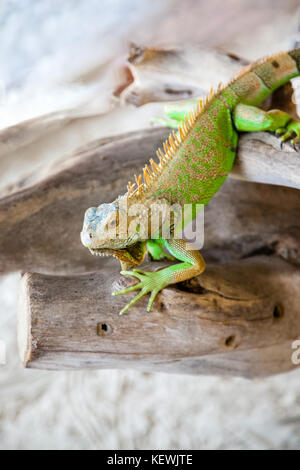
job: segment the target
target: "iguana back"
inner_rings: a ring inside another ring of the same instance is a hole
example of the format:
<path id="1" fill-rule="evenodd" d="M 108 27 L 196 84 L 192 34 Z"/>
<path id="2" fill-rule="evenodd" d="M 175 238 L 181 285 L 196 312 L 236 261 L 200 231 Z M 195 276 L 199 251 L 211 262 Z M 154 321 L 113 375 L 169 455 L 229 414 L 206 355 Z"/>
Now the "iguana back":
<path id="1" fill-rule="evenodd" d="M 207 204 L 224 182 L 232 167 L 236 154 L 238 139 L 237 132 L 233 122 L 232 115 L 234 110 L 239 103 L 250 105 L 259 105 L 276 89 L 294 77 L 299 76 L 300 60 L 300 49 L 278 54 L 258 61 L 245 68 L 225 87 L 220 87 L 215 93 L 211 92 L 205 102 L 199 102 L 196 110 L 191 112 L 179 128 L 179 135 L 173 134 L 164 145 L 164 153 L 159 150 L 158 155 L 160 162 L 158 166 L 152 159 L 152 171 L 146 166 L 144 170 L 144 177 L 145 183 L 140 190 L 143 199 L 152 198 L 163 198 L 173 203 L 196 203 Z M 139 196 L 139 192 L 130 184 L 129 193 Z"/>

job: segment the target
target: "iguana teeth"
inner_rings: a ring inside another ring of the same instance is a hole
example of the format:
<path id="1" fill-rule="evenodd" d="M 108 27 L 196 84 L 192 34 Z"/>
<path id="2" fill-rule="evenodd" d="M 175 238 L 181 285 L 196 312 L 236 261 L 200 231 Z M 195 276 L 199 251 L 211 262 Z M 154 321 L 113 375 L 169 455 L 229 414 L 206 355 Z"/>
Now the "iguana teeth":
<path id="1" fill-rule="evenodd" d="M 106 257 L 110 256 L 110 253 L 107 253 L 99 251 L 96 249 L 89 249 L 89 251 L 90 251 L 92 255 L 97 256 Z"/>

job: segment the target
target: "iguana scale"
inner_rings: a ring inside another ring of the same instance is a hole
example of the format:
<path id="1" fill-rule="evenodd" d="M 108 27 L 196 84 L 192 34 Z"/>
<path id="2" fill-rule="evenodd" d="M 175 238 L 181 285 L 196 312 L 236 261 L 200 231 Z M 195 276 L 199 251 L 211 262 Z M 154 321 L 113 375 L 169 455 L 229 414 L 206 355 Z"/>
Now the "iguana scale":
<path id="1" fill-rule="evenodd" d="M 151 228 L 151 211 L 159 210 L 163 203 L 170 207 L 175 203 L 180 205 L 191 204 L 194 218 L 198 210 L 194 210 L 197 204 L 206 205 L 222 185 L 231 169 L 236 155 L 238 140 L 238 131 L 271 131 L 281 135 L 282 142 L 290 139 L 294 147 L 300 140 L 300 122 L 295 122 L 288 113 L 278 110 L 264 111 L 257 107 L 276 89 L 291 79 L 300 75 L 300 48 L 291 51 L 280 53 L 253 63 L 245 68 L 226 86 L 220 86 L 203 101 L 199 100 L 194 108 L 187 113 L 187 108 L 168 114 L 176 120 L 184 119 L 179 126 L 178 133 L 173 132 L 163 145 L 164 151 L 157 150 L 158 161 L 150 160 L 151 170 L 147 164 L 143 170 L 143 176 L 135 176 L 135 184 L 129 182 L 126 193 L 113 202 L 88 209 L 85 215 L 81 238 L 82 242 L 93 254 L 114 256 L 120 260 L 122 269 L 121 274 L 133 276 L 139 280 L 137 284 L 117 292 L 112 295 L 124 294 L 140 289 L 139 293 L 119 312 L 122 314 L 145 294 L 151 293 L 147 310 L 149 311 L 158 292 L 168 285 L 189 279 L 203 272 L 205 265 L 202 255 L 185 241 L 174 236 L 174 226 L 163 217 L 154 237 Z M 128 272 L 128 268 L 141 265 L 147 250 L 155 261 L 166 256 L 165 249 L 180 262 L 156 272 L 147 272 L 137 269 Z M 129 215 L 130 209 L 138 204 L 143 208 L 135 220 L 134 228 L 128 229 L 135 217 Z M 162 228 L 167 222 L 170 227 L 170 234 L 167 238 L 162 236 Z M 126 214 L 126 226 L 121 221 Z M 141 232 L 140 226 L 149 227 Z"/>

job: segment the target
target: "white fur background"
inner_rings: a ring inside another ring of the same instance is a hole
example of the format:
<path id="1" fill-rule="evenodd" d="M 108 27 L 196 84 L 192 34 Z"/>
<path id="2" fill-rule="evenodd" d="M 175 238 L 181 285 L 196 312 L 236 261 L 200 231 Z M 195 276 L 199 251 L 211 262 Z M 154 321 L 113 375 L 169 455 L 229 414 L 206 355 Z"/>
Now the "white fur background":
<path id="1" fill-rule="evenodd" d="M 19 361 L 16 340 L 16 310 L 19 274 L 10 274 L 0 280 L 0 340 L 5 341 L 7 350 L 7 364 L 0 367 L 0 449 L 11 449 L 233 449 L 300 448 L 300 370 L 281 376 L 251 381 L 236 378 L 198 377 L 145 373 L 130 371 L 66 372 L 49 372 L 24 370 Z M 1 128 L 30 117 L 57 109 L 75 99 L 71 91 L 69 95 L 64 81 L 74 76 L 95 62 L 104 63 L 122 52 L 126 46 L 125 38 L 149 41 L 153 38 L 153 26 L 161 23 L 167 32 L 178 2 L 164 1 L 112 0 L 98 1 L 70 0 L 16 1 L 3 0 L 0 7 L 0 68 L 1 98 L 0 106 Z M 295 1 L 285 2 L 260 2 L 270 14 L 270 22 L 256 32 L 256 43 L 251 46 L 253 32 L 246 37 L 232 41 L 232 50 L 253 58 L 272 50 L 283 49 L 288 46 L 295 31 Z M 101 129 L 84 133 L 82 141 L 101 136 L 139 127 L 146 123 L 152 112 L 148 110 L 127 109 L 126 119 L 123 111 Z M 2 185 L 28 169 L 28 160 L 13 171 L 2 171 Z M 161 19 L 169 10 L 173 15 L 162 24 Z M 192 2 L 186 1 L 187 9 Z M 229 6 L 236 2 L 228 1 Z"/>

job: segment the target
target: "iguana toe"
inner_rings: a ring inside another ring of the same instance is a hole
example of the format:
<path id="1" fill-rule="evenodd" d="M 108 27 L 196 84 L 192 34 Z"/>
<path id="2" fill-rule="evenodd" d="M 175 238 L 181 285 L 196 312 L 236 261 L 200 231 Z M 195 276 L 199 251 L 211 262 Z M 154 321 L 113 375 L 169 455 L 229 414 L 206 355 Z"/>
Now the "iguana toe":
<path id="1" fill-rule="evenodd" d="M 292 121 L 287 125 L 285 129 L 277 129 L 276 133 L 281 135 L 280 139 L 281 145 L 281 149 L 285 142 L 290 141 L 290 142 L 296 151 L 300 151 L 297 145 L 300 141 L 300 122 Z"/>
<path id="2" fill-rule="evenodd" d="M 140 298 L 149 293 L 151 294 L 148 304 L 147 311 L 150 312 L 152 306 L 156 296 L 169 282 L 166 278 L 162 271 L 154 272 L 147 272 L 137 269 L 130 271 L 121 271 L 122 275 L 135 277 L 140 280 L 137 284 L 113 293 L 114 296 L 128 293 L 136 290 L 141 288 L 141 291 L 120 311 L 120 315 L 124 314 L 131 306 L 137 302 Z"/>

